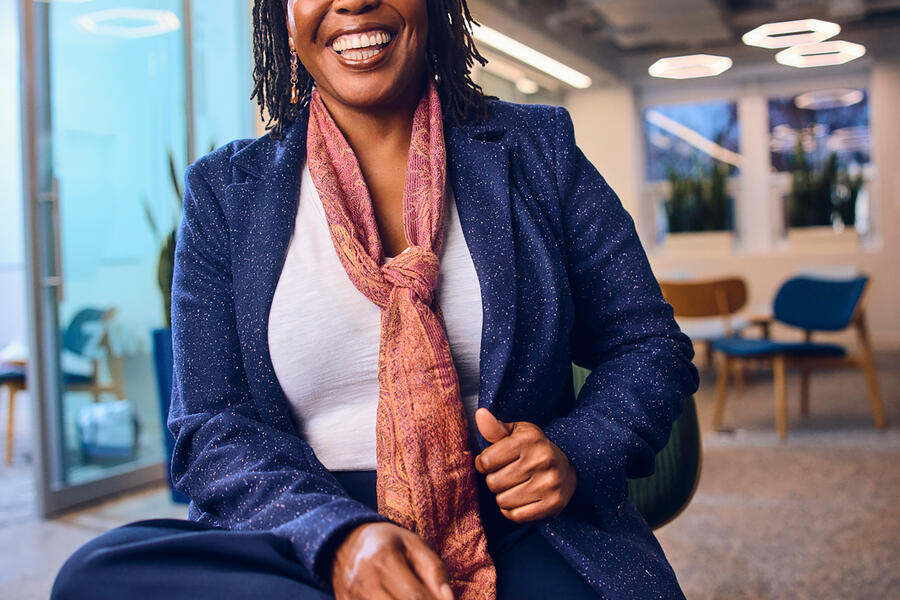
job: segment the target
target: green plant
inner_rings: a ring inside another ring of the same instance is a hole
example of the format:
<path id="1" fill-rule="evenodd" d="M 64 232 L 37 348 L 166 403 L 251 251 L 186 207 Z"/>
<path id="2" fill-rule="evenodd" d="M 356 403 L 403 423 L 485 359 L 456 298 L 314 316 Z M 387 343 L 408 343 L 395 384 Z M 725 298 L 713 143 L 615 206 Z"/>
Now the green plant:
<path id="1" fill-rule="evenodd" d="M 859 191 L 864 183 L 864 177 L 861 173 L 851 177 L 846 169 L 839 169 L 837 153 L 831 151 L 820 171 L 814 168 L 811 164 L 803 147 L 801 134 L 798 134 L 793 156 L 789 159 L 788 166 L 791 177 L 791 190 L 788 196 L 787 216 L 790 227 L 826 226 L 836 224 L 838 220 L 845 225 L 854 225 L 856 201 Z"/>
<path id="2" fill-rule="evenodd" d="M 145 198 L 143 202 L 145 214 L 154 236 L 159 240 L 160 246 L 156 270 L 157 282 L 162 295 L 166 328 L 171 328 L 171 295 L 174 267 L 176 239 L 182 211 L 183 194 L 179 172 L 176 166 L 172 151 L 168 148 L 167 153 L 168 167 L 171 185 L 175 196 L 177 209 L 177 216 L 171 228 L 166 232 L 161 231 L 156 222 L 150 204 Z M 216 143 L 211 143 L 209 151 L 215 150 Z"/>
<path id="3" fill-rule="evenodd" d="M 712 165 L 705 170 L 696 159 L 693 166 L 693 174 L 683 175 L 670 168 L 668 172 L 670 187 L 670 197 L 663 203 L 668 221 L 668 228 L 670 233 L 701 231 L 716 231 L 731 229 L 731 200 L 727 191 L 727 179 L 730 167 L 715 160 Z"/>

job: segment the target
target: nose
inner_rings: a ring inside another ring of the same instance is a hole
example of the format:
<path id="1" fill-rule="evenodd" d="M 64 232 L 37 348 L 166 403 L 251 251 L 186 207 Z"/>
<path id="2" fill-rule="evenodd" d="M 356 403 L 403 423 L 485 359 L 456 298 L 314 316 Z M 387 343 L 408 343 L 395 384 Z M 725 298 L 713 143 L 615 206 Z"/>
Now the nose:
<path id="1" fill-rule="evenodd" d="M 362 14 L 376 8 L 381 2 L 381 0 L 335 0 L 333 3 L 333 10 L 340 14 Z"/>

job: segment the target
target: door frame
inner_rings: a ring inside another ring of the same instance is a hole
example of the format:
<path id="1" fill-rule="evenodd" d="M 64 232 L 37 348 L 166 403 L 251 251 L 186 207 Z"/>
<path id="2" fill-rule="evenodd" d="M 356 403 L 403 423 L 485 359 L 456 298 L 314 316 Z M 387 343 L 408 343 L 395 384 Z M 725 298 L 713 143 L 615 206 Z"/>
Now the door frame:
<path id="1" fill-rule="evenodd" d="M 48 68 L 49 12 L 51 4 L 24 0 L 19 4 L 21 111 L 22 194 L 25 248 L 25 276 L 28 344 L 30 349 L 27 370 L 28 392 L 32 400 L 38 513 L 45 518 L 115 494 L 167 481 L 164 461 L 148 459 L 145 464 L 136 466 L 133 462 L 105 469 L 102 478 L 75 484 L 65 483 L 60 445 L 63 441 L 62 422 L 58 411 L 62 376 L 60 365 L 58 312 L 54 301 L 51 308 L 48 295 L 58 295 L 63 284 L 57 237 L 48 230 L 47 222 L 58 208 L 57 195 L 50 163 L 51 139 L 39 133 L 50 131 L 50 103 L 51 93 Z M 191 139 L 193 132 L 188 128 L 187 137 Z M 190 11 L 188 0 L 182 4 Z"/>

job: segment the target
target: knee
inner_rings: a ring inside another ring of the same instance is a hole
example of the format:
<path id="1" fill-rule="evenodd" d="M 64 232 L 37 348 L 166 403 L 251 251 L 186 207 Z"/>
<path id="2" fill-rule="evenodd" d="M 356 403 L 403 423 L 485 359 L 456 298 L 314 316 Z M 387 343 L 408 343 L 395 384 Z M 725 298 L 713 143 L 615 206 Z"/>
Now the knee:
<path id="1" fill-rule="evenodd" d="M 104 570 L 109 568 L 111 564 L 109 556 L 113 540 L 108 532 L 89 541 L 73 553 L 64 563 L 55 577 L 50 596 L 50 600 L 86 600 L 102 597 L 113 597 L 108 586 L 109 578 L 104 574 Z"/>

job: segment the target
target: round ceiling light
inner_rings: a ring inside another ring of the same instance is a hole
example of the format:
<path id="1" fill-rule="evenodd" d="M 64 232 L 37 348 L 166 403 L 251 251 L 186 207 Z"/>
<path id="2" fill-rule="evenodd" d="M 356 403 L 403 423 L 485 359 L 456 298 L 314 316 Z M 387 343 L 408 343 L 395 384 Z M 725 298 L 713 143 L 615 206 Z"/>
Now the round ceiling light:
<path id="1" fill-rule="evenodd" d="M 164 10 L 125 8 L 113 8 L 84 14 L 76 18 L 76 25 L 85 32 L 93 34 L 127 38 L 139 38 L 163 34 L 179 29 L 182 25 L 179 19 L 172 11 Z"/>
<path id="2" fill-rule="evenodd" d="M 765 48 L 783 48 L 801 44 L 820 42 L 828 39 L 840 33 L 842 27 L 835 23 L 814 19 L 798 20 L 764 24 L 744 34 L 741 39 L 745 44 Z"/>
<path id="3" fill-rule="evenodd" d="M 649 67 L 648 72 L 653 77 L 676 79 L 683 79 L 716 76 L 731 68 L 733 62 L 729 57 L 703 54 L 690 55 L 664 58 L 658 60 Z"/>
<path id="4" fill-rule="evenodd" d="M 866 51 L 865 46 L 847 41 L 834 40 L 793 46 L 777 53 L 775 59 L 779 64 L 800 68 L 840 65 L 856 59 L 864 55 Z"/>

